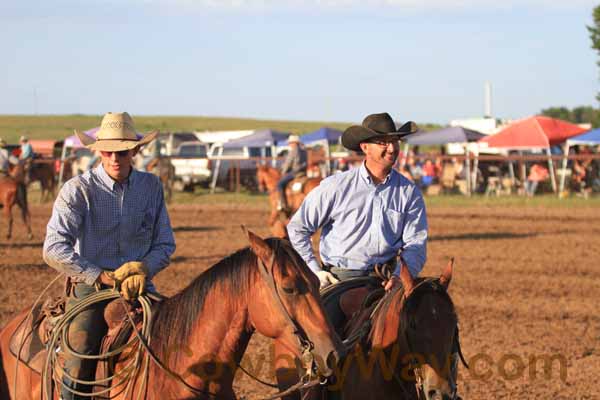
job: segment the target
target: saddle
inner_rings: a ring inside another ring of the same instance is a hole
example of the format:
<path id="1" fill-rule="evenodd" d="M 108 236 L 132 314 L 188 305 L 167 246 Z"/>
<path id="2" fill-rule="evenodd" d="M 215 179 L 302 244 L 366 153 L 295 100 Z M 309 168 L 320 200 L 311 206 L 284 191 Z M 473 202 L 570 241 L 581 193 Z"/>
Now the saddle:
<path id="1" fill-rule="evenodd" d="M 9 343 L 9 348 L 12 354 L 34 372 L 41 374 L 47 355 L 46 346 L 50 339 L 55 325 L 65 313 L 66 296 L 47 298 L 44 303 L 38 305 L 25 318 L 15 331 Z M 124 345 L 133 331 L 126 313 L 130 313 L 137 327 L 141 324 L 142 318 L 141 308 L 132 306 L 127 310 L 122 307 L 121 303 L 118 299 L 110 302 L 105 308 L 104 317 L 108 327 L 108 331 L 101 344 L 101 354 Z M 113 359 L 103 362 L 99 362 L 97 371 L 100 376 L 109 376 L 104 374 L 111 371 Z M 152 297 L 153 302 L 162 300 Z"/>
<path id="2" fill-rule="evenodd" d="M 341 335 L 346 345 L 350 346 L 357 342 L 358 337 L 350 338 L 356 334 L 356 329 L 361 330 L 360 337 L 369 331 L 370 327 L 369 319 L 371 312 L 385 294 L 385 290 L 381 286 L 382 279 L 374 276 L 367 276 L 365 277 L 353 278 L 341 281 L 341 282 L 326 288 L 321 292 L 322 301 L 328 313 L 336 312 L 337 310 L 343 314 L 342 318 L 343 322 L 342 326 L 338 326 L 334 327 Z M 329 315 L 332 321 L 340 320 L 335 316 Z M 332 305 L 337 302 L 338 308 Z"/>
<path id="3" fill-rule="evenodd" d="M 292 194 L 302 193 L 304 188 L 305 183 L 308 181 L 309 177 L 307 177 L 305 172 L 301 172 L 296 174 L 293 180 L 288 183 L 287 188 L 291 191 L 291 195 Z"/>

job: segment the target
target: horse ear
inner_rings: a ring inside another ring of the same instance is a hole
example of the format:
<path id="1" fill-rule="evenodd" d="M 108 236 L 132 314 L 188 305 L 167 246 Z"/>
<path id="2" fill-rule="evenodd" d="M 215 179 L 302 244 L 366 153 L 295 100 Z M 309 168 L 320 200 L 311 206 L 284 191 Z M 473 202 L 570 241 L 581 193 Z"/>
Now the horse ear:
<path id="1" fill-rule="evenodd" d="M 250 247 L 255 254 L 265 263 L 267 263 L 271 256 L 271 250 L 267 243 L 259 236 L 246 228 L 244 225 L 241 225 L 242 230 L 246 235 L 250 244 Z"/>
<path id="2" fill-rule="evenodd" d="M 407 265 L 402 261 L 401 262 L 400 275 L 400 279 L 402 283 L 404 291 L 404 296 L 407 297 L 414 288 L 414 281 L 411 275 Z"/>
<path id="3" fill-rule="evenodd" d="M 442 273 L 439 279 L 440 280 L 440 284 L 446 289 L 448 289 L 448 287 L 451 281 L 452 277 L 453 270 L 454 258 L 451 258 L 450 260 L 442 272 Z"/>

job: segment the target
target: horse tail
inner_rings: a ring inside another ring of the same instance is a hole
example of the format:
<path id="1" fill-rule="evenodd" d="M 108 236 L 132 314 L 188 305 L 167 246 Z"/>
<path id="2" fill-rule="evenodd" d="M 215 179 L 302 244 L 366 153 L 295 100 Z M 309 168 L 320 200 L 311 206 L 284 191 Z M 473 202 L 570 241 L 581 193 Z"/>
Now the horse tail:
<path id="1" fill-rule="evenodd" d="M 8 381 L 3 363 L 2 352 L 2 348 L 0 345 L 0 399 L 10 399 L 9 395 L 10 393 L 8 385 Z"/>
<path id="2" fill-rule="evenodd" d="M 27 196 L 27 194 L 26 185 L 22 183 L 17 183 L 16 201 L 20 208 L 24 219 L 25 218 L 29 215 Z"/>

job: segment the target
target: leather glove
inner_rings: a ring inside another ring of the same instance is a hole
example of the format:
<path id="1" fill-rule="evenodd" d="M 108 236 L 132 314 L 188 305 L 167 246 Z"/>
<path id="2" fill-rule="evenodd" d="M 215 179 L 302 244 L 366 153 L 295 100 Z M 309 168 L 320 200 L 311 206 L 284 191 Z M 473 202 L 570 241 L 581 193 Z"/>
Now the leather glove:
<path id="1" fill-rule="evenodd" d="M 127 278 L 134 275 L 141 275 L 148 276 L 148 270 L 143 262 L 135 261 L 131 261 L 123 264 L 119 268 L 114 271 L 107 271 L 107 274 L 118 284 L 123 282 Z"/>
<path id="2" fill-rule="evenodd" d="M 148 274 L 148 270 L 143 262 L 135 261 L 131 261 L 124 264 L 113 272 L 111 271 L 107 272 L 107 275 L 114 280 L 115 286 L 119 289 L 122 296 L 127 300 L 134 300 L 140 295 L 144 293 L 146 285 L 146 278 Z"/>
<path id="3" fill-rule="evenodd" d="M 126 278 L 122 282 L 120 286 L 120 290 L 121 294 L 127 301 L 134 300 L 145 292 L 146 284 L 146 275 L 140 274 L 132 275 Z"/>
<path id="4" fill-rule="evenodd" d="M 323 270 L 316 272 L 316 274 L 319 280 L 320 284 L 320 289 L 322 289 L 326 287 L 339 282 L 339 279 L 338 279 L 331 273 L 327 271 Z"/>

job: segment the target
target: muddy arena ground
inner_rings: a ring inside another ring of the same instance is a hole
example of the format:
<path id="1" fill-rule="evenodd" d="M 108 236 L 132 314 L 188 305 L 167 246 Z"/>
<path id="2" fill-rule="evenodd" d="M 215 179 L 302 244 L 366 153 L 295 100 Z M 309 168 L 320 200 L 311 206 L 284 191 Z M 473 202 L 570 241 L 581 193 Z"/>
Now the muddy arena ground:
<path id="1" fill-rule="evenodd" d="M 450 257 L 456 257 L 455 272 L 450 291 L 459 313 L 463 353 L 471 364 L 471 371 L 461 370 L 459 385 L 461 395 L 467 399 L 600 399 L 600 209 L 592 207 L 563 208 L 555 207 L 515 207 L 482 205 L 475 202 L 469 207 L 429 207 L 430 237 L 427 265 L 422 275 L 437 275 Z M 169 208 L 178 246 L 170 267 L 156 278 L 158 290 L 168 295 L 180 290 L 198 274 L 232 252 L 246 245 L 240 223 L 262 235 L 269 235 L 265 223 L 268 212 L 266 201 L 240 205 L 202 204 L 200 198 L 197 204 L 174 204 Z M 52 208 L 48 205 L 32 205 L 34 239 L 29 242 L 19 221 L 15 225 L 15 237 L 10 241 L 4 240 L 5 220 L 0 218 L 0 326 L 4 325 L 15 313 L 31 304 L 37 295 L 56 274 L 44 264 L 41 254 L 45 227 Z M 254 400 L 274 391 L 240 375 L 235 384 L 238 395 Z M 255 335 L 244 362 L 256 363 L 269 354 L 269 340 Z M 272 381 L 271 371 L 265 364 L 260 373 L 261 377 Z M 543 358 L 554 360 L 547 371 L 543 367 Z M 536 364 L 530 362 L 534 358 L 542 359 Z"/>

